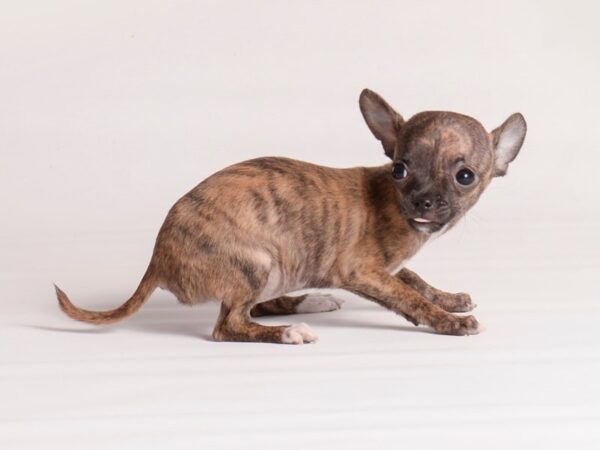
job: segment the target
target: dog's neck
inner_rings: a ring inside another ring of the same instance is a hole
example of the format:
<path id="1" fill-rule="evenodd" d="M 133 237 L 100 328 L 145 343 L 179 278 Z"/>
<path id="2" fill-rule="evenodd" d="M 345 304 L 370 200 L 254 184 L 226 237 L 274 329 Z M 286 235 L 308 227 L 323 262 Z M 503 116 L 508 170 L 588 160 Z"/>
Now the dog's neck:
<path id="1" fill-rule="evenodd" d="M 401 266 L 402 262 L 414 255 L 427 241 L 430 236 L 424 233 L 414 230 L 400 211 L 398 200 L 398 192 L 395 188 L 391 173 L 391 163 L 383 166 L 364 168 L 364 184 L 367 215 L 367 221 L 366 226 L 383 259 L 388 270 L 393 271 Z"/>

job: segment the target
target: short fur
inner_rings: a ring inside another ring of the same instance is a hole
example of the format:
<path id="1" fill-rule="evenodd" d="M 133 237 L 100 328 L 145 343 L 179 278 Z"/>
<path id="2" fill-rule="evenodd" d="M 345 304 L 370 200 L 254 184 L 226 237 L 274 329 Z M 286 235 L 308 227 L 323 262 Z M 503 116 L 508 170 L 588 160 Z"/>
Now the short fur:
<path id="1" fill-rule="evenodd" d="M 223 305 L 212 336 L 219 341 L 253 341 L 283 343 L 300 343 L 316 341 L 316 336 L 307 326 L 264 326 L 253 321 L 252 316 L 294 313 L 305 297 L 286 297 L 287 292 L 305 288 L 341 288 L 373 301 L 399 314 L 415 324 L 426 324 L 438 333 L 459 335 L 476 334 L 480 327 L 473 316 L 458 316 L 451 313 L 470 311 L 474 306 L 467 294 L 449 294 L 433 288 L 408 269 L 400 269 L 405 261 L 417 252 L 435 232 L 445 231 L 454 225 L 477 200 L 493 176 L 503 175 L 521 147 L 526 131 L 525 120 L 516 113 L 490 134 L 473 118 L 452 112 L 423 112 L 406 121 L 375 93 L 365 89 L 360 96 L 360 107 L 366 122 L 392 162 L 379 167 L 330 168 L 286 158 L 268 157 L 249 160 L 226 168 L 210 176 L 175 203 L 160 230 L 149 267 L 133 296 L 119 308 L 109 311 L 89 311 L 74 306 L 63 291 L 56 287 L 59 303 L 65 313 L 76 320 L 97 324 L 111 323 L 125 318 L 137 311 L 157 287 L 169 290 L 184 304 L 193 304 L 216 299 Z M 476 177 L 473 186 L 462 186 L 456 182 L 455 173 L 466 166 Z M 392 176 L 393 165 L 401 163 L 408 169 L 408 176 L 399 180 Z"/>

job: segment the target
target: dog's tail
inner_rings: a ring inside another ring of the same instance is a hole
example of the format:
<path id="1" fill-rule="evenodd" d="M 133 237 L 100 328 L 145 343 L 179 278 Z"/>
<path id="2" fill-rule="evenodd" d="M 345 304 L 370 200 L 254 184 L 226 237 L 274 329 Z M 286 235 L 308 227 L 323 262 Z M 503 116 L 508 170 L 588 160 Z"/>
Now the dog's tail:
<path id="1" fill-rule="evenodd" d="M 116 309 L 105 311 L 93 311 L 80 308 L 74 305 L 67 296 L 58 286 L 54 285 L 59 304 L 63 312 L 73 319 L 87 323 L 98 324 L 106 324 L 113 323 L 128 317 L 138 311 L 157 287 L 156 279 L 151 265 L 146 272 L 134 294 L 122 305 Z"/>

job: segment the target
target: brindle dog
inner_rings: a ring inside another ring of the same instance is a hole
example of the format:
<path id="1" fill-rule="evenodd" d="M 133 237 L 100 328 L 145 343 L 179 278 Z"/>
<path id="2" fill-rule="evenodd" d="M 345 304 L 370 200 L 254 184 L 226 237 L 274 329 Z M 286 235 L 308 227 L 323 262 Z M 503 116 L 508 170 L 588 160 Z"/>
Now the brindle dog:
<path id="1" fill-rule="evenodd" d="M 454 225 L 477 200 L 493 177 L 504 175 L 510 162 L 518 155 L 526 133 L 526 122 L 521 114 L 512 114 L 501 126 L 489 133 L 474 118 L 451 112 L 422 112 L 405 121 L 376 93 L 365 89 L 360 96 L 360 108 L 367 124 L 392 162 L 379 167 L 331 168 L 285 158 L 265 157 L 236 164 L 210 176 L 175 203 L 159 232 L 150 264 L 133 296 L 117 309 L 100 312 L 84 310 L 74 306 L 60 289 L 55 288 L 62 311 L 77 320 L 98 324 L 116 322 L 136 312 L 158 286 L 169 290 L 184 304 L 193 304 L 213 300 L 221 301 L 221 311 L 212 335 L 216 341 L 244 341 L 300 344 L 317 340 L 316 334 L 305 324 L 286 326 L 264 326 L 253 321 L 252 316 L 325 311 L 339 308 L 339 303 L 328 296 L 287 297 L 285 293 L 304 288 L 341 288 L 373 301 L 401 315 L 416 325 L 423 324 L 442 334 L 465 335 L 478 333 L 479 325 L 473 316 L 460 316 L 451 313 L 469 311 L 474 307 L 468 294 L 449 294 L 431 287 L 414 273 L 402 267 L 403 262 L 416 253 L 434 233 L 442 233 Z"/>

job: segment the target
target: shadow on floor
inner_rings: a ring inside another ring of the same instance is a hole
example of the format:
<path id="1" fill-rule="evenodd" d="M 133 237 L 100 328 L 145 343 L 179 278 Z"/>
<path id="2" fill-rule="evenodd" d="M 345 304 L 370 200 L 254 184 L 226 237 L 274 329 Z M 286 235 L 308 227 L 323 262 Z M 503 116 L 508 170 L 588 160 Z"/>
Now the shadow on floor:
<path id="1" fill-rule="evenodd" d="M 219 307 L 218 303 L 212 303 L 200 305 L 190 308 L 182 305 L 166 305 L 159 303 L 149 304 L 144 306 L 142 310 L 130 318 L 116 324 L 103 326 L 83 325 L 73 322 L 73 326 L 57 327 L 53 326 L 24 324 L 20 326 L 39 330 L 68 333 L 83 334 L 96 334 L 109 333 L 119 329 L 138 331 L 146 333 L 177 335 L 211 340 L 211 333 L 218 315 Z M 430 329 L 403 324 L 404 319 L 397 317 L 398 325 L 373 323 L 367 316 L 364 321 L 356 316 L 369 310 L 377 310 L 379 306 L 367 304 L 348 305 L 340 311 L 311 314 L 301 314 L 286 316 L 261 317 L 256 320 L 265 325 L 269 325 L 306 322 L 311 326 L 318 328 L 348 328 L 385 330 L 428 333 L 433 333 Z"/>

